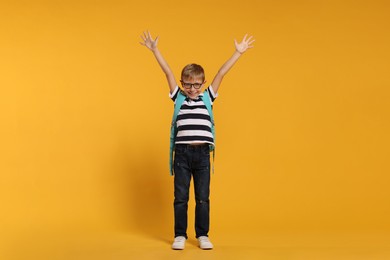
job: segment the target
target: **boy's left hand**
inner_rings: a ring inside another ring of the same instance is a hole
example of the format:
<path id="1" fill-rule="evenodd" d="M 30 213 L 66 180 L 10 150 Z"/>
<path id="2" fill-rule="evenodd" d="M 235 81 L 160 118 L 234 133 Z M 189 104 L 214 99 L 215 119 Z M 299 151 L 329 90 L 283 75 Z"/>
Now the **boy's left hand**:
<path id="1" fill-rule="evenodd" d="M 248 35 L 246 34 L 241 42 L 239 43 L 235 40 L 234 39 L 236 50 L 241 54 L 243 54 L 247 49 L 255 47 L 251 44 L 256 40 L 250 40 L 254 37 L 252 36 L 250 36 L 247 38 Z"/>

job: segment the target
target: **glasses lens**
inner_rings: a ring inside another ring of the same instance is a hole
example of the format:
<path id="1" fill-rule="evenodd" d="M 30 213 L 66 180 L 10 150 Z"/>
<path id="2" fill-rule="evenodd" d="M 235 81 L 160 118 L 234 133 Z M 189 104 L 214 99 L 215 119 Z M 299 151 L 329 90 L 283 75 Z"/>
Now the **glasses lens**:
<path id="1" fill-rule="evenodd" d="M 189 89 L 193 86 L 195 89 L 199 89 L 202 85 L 202 83 L 195 83 L 191 84 L 191 83 L 182 82 L 183 87 Z"/>

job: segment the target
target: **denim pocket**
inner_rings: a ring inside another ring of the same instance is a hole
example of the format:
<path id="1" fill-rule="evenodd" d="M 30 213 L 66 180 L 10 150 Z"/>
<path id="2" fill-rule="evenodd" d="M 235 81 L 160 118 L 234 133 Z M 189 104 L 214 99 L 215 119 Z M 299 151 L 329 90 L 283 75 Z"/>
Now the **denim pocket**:
<path id="1" fill-rule="evenodd" d="M 180 155 L 185 154 L 185 153 L 187 149 L 188 148 L 184 145 L 176 145 L 175 148 L 175 154 L 176 154 Z"/>
<path id="2" fill-rule="evenodd" d="M 204 145 L 203 147 L 202 145 L 201 154 L 204 155 L 208 155 L 209 157 L 210 153 L 210 149 L 209 145 Z"/>

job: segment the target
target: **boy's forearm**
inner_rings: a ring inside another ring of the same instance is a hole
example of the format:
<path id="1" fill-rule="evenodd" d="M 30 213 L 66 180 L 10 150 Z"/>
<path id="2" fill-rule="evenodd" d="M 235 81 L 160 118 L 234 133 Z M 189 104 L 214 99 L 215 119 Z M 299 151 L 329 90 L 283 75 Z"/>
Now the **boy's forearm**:
<path id="1" fill-rule="evenodd" d="M 222 77 L 230 70 L 240 57 L 241 57 L 242 53 L 235 51 L 231 57 L 222 65 L 218 72 Z"/>
<path id="2" fill-rule="evenodd" d="M 212 88 L 216 94 L 218 90 L 222 80 L 227 73 L 233 66 L 235 64 L 242 54 L 236 50 L 233 54 L 221 67 L 218 71 L 211 84 Z"/>
<path id="3" fill-rule="evenodd" d="M 154 55 L 160 66 L 165 74 L 172 73 L 170 68 L 168 64 L 158 49 L 156 47 L 156 49 L 152 51 Z"/>
<path id="4" fill-rule="evenodd" d="M 165 74 L 169 85 L 172 92 L 176 85 L 176 81 L 174 77 L 173 73 L 170 67 L 160 52 L 157 47 L 156 49 L 152 50 L 153 53 L 155 57 L 161 68 Z"/>

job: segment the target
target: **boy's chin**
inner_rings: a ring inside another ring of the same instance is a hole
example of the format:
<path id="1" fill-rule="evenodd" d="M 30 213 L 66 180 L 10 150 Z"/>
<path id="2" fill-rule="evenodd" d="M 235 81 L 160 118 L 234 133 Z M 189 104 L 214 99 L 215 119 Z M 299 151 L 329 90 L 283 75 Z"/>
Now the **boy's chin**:
<path id="1" fill-rule="evenodd" d="M 188 97 L 192 99 L 197 99 L 199 95 L 200 94 L 187 94 Z"/>

